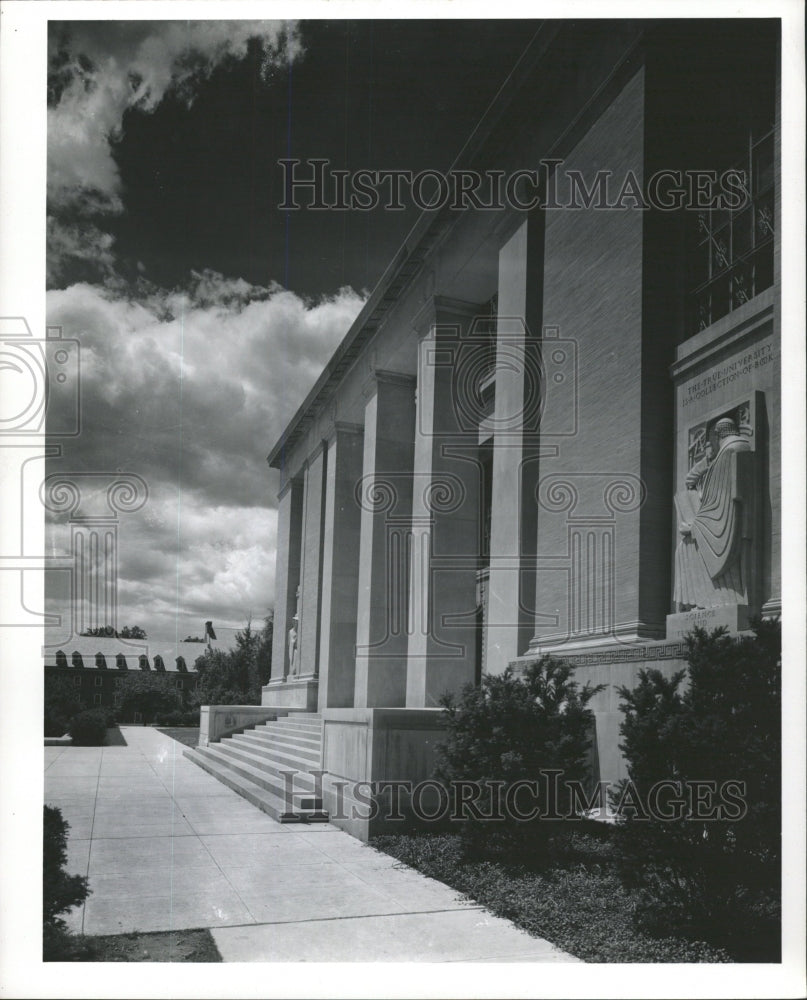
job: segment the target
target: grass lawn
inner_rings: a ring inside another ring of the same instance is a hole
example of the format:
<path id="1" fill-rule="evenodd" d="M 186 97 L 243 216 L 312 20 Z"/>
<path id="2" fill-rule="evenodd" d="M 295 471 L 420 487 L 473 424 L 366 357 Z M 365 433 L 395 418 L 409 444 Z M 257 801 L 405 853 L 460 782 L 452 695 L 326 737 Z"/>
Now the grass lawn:
<path id="1" fill-rule="evenodd" d="M 198 727 L 158 727 L 158 731 L 164 733 L 179 742 L 187 746 L 195 748 L 198 744 L 198 739 L 200 731 Z"/>
<path id="2" fill-rule="evenodd" d="M 44 961 L 109 962 L 222 962 L 221 956 L 208 929 L 144 933 L 135 932 L 119 935 L 91 936 L 67 935 L 59 936 L 57 950 L 45 955 Z"/>
<path id="3" fill-rule="evenodd" d="M 466 860 L 459 833 L 437 834 L 385 835 L 371 839 L 371 845 L 474 899 L 495 914 L 508 919 L 531 934 L 545 938 L 563 950 L 587 962 L 607 963 L 672 962 L 732 962 L 731 956 L 704 943 L 674 937 L 654 938 L 637 930 L 632 921 L 635 900 L 621 883 L 608 839 L 586 834 L 573 834 L 555 859 L 544 867 L 511 863 L 505 855 L 495 860 Z"/>

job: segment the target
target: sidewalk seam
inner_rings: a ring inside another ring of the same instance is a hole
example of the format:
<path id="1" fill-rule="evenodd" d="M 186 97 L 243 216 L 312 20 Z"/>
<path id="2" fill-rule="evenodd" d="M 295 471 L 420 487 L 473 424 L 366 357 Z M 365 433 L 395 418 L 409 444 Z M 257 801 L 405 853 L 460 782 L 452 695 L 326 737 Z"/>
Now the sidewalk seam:
<path id="1" fill-rule="evenodd" d="M 228 930 L 246 927 L 287 926 L 310 923 L 319 923 L 364 920 L 372 920 L 382 918 L 395 918 L 405 916 L 428 916 L 445 913 L 466 912 L 474 910 L 485 910 L 482 906 L 477 905 L 470 907 L 446 908 L 434 910 L 399 911 L 388 913 L 350 915 L 346 916 L 342 915 L 330 917 L 308 917 L 294 920 L 272 921 L 263 921 L 252 924 L 235 924 L 212 928 L 210 930 Z M 544 940 L 539 938 L 535 940 Z"/>
<path id="2" fill-rule="evenodd" d="M 93 812 L 89 838 L 89 843 L 87 861 L 87 868 L 85 874 L 89 881 L 89 869 L 92 855 L 93 843 L 93 835 L 100 783 L 103 766 L 104 749 L 102 746 L 101 751 L 95 793 L 93 804 Z M 81 924 L 81 932 L 83 935 L 86 915 L 86 898 L 82 905 Z M 88 896 L 91 894 L 91 888 Z"/>

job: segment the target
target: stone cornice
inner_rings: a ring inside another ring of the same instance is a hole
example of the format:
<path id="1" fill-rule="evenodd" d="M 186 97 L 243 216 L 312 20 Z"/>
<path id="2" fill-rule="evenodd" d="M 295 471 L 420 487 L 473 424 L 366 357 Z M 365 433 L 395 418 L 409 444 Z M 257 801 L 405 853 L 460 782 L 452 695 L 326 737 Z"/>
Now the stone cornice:
<path id="1" fill-rule="evenodd" d="M 277 496 L 278 501 L 282 500 L 289 491 L 296 483 L 299 485 L 299 480 L 294 477 L 289 477 L 282 485 L 278 491 Z"/>
<path id="2" fill-rule="evenodd" d="M 415 389 L 417 380 L 414 374 L 401 373 L 382 369 L 374 369 L 364 383 L 362 389 L 365 399 L 369 400 L 378 390 L 379 384 L 386 384 Z"/>
<path id="3" fill-rule="evenodd" d="M 364 433 L 364 427 L 362 424 L 343 421 L 336 421 L 334 426 L 336 431 L 361 435 Z"/>
<path id="4" fill-rule="evenodd" d="M 412 328 L 421 339 L 427 335 L 435 324 L 439 324 L 453 318 L 473 318 L 479 315 L 482 305 L 444 296 L 430 296 L 411 320 Z"/>
<path id="5" fill-rule="evenodd" d="M 303 468 L 307 469 L 323 452 L 327 442 L 324 438 L 320 438 L 306 458 L 303 463 Z"/>
<path id="6" fill-rule="evenodd" d="M 358 435 L 363 435 L 365 427 L 361 424 L 344 421 L 334 421 L 324 434 L 325 439 L 329 444 L 338 433 Z"/>

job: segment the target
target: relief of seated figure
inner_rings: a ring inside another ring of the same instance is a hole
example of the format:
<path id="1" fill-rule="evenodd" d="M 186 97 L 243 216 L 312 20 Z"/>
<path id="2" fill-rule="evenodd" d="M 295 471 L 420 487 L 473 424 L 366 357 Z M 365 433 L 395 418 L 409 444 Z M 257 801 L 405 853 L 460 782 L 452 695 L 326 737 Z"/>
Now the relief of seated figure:
<path id="1" fill-rule="evenodd" d="M 707 448 L 704 458 L 691 469 L 685 481 L 686 488 L 675 497 L 681 539 L 676 549 L 674 602 L 678 611 L 748 603 L 750 564 L 750 547 L 754 492 L 753 453 L 748 438 L 739 434 L 735 421 L 723 417 L 714 425 L 718 451 L 710 462 L 711 448 Z"/>

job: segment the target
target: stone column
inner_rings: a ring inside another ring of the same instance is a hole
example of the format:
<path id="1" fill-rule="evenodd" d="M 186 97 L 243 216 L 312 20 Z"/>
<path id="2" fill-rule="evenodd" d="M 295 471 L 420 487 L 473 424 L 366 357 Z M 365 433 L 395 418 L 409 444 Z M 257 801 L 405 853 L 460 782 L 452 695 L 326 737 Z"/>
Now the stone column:
<path id="1" fill-rule="evenodd" d="M 474 682 L 477 640 L 477 576 L 481 547 L 480 515 L 482 471 L 478 456 L 478 428 L 471 419 L 472 403 L 460 395 L 470 390 L 470 372 L 476 372 L 489 348 L 486 339 L 473 337 L 472 323 L 479 310 L 471 304 L 436 298 L 421 313 L 417 322 L 422 338 L 419 345 L 417 412 L 415 430 L 412 520 L 411 620 L 408 647 L 406 707 L 437 707 L 443 694 L 459 692 L 465 684 Z"/>
<path id="2" fill-rule="evenodd" d="M 361 509 L 355 490 L 360 486 L 363 469 L 363 428 L 359 425 L 336 422 L 329 437 L 327 447 L 319 664 L 319 709 L 353 707 L 355 679 L 355 657 Z"/>
<path id="3" fill-rule="evenodd" d="M 296 605 L 296 595 L 300 574 L 300 551 L 302 500 L 302 482 L 298 480 L 288 480 L 280 491 L 278 499 L 278 515 L 273 648 L 270 686 L 284 681 L 289 669 L 288 635 Z"/>
<path id="4" fill-rule="evenodd" d="M 299 678 L 311 678 L 318 674 L 319 661 L 320 617 L 322 582 L 325 481 L 327 458 L 324 447 L 325 443 L 321 442 L 306 461 L 304 471 L 298 636 L 299 658 Z"/>
<path id="5" fill-rule="evenodd" d="M 411 531 L 412 480 L 415 409 L 415 380 L 412 376 L 377 370 L 371 376 L 365 388 L 366 397 L 361 501 L 354 707 L 404 707 L 406 699 L 408 553 Z"/>
<path id="6" fill-rule="evenodd" d="M 486 672 L 500 674 L 513 659 L 525 652 L 534 633 L 536 524 L 535 495 L 539 452 L 538 433 L 544 387 L 541 371 L 540 346 L 543 257 L 543 216 L 534 214 L 524 221 L 500 250 L 498 303 L 490 553 L 487 619 L 485 627 Z"/>

